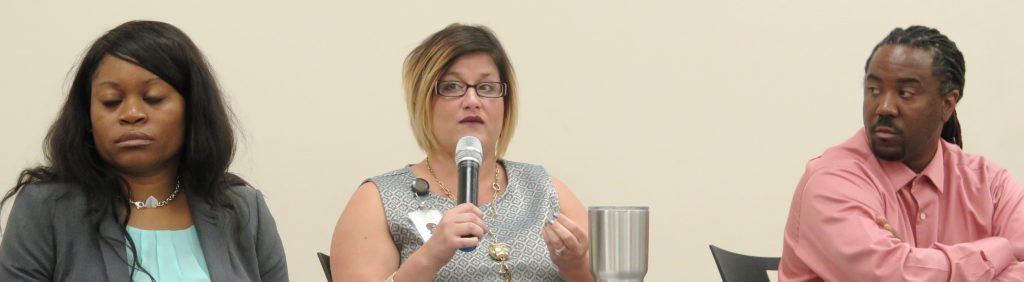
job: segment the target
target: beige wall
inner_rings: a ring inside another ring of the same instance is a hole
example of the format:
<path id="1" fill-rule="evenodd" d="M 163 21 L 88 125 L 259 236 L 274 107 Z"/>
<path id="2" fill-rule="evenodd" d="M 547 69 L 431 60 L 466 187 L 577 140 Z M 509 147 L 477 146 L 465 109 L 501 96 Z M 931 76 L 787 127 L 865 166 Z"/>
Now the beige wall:
<path id="1" fill-rule="evenodd" d="M 8 1 L 0 5 L 0 130 L 0 187 L 11 186 L 19 169 L 41 162 L 41 141 L 65 94 L 68 72 L 92 39 L 129 18 L 169 21 L 186 31 L 208 56 L 239 118 L 244 139 L 233 168 L 265 192 L 285 243 L 293 281 L 321 281 L 322 275 L 313 253 L 328 250 L 334 222 L 360 180 L 423 159 L 408 128 L 399 80 L 402 58 L 424 37 L 454 21 L 489 25 L 503 41 L 521 78 L 522 102 L 520 126 L 507 158 L 542 164 L 565 181 L 587 205 L 649 205 L 652 211 L 650 281 L 712 281 L 718 278 L 707 244 L 756 255 L 775 256 L 781 254 L 781 237 L 792 192 L 807 160 L 851 135 L 861 124 L 861 76 L 870 48 L 894 27 L 920 23 L 937 27 L 956 41 L 966 55 L 968 70 L 965 98 L 959 107 L 968 152 L 987 155 L 1024 179 L 1024 109 L 1024 96 L 1016 86 L 1024 75 L 1024 22 L 1019 14 L 1024 5 L 1017 1 L 800 1 L 618 1 L 611 3 L 580 1 L 416 1 L 409 3 L 366 1 L 311 3 L 279 0 L 267 5 L 244 1 L 87 1 L 61 5 L 34 1 Z"/>

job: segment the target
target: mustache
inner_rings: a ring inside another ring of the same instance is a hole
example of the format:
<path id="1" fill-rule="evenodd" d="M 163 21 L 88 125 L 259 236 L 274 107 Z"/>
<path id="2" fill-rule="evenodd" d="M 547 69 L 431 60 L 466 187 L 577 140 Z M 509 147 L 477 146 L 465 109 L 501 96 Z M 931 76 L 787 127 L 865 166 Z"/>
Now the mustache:
<path id="1" fill-rule="evenodd" d="M 895 125 L 895 121 L 893 117 L 881 116 L 871 127 L 871 131 L 874 132 L 880 127 L 884 126 L 890 128 L 898 134 L 902 134 L 902 130 Z"/>

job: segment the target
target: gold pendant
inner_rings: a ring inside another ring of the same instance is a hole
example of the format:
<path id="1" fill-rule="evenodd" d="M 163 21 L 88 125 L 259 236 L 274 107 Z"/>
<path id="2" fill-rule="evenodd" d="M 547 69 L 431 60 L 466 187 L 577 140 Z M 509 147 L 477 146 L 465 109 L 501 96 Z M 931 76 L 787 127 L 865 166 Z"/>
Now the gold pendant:
<path id="1" fill-rule="evenodd" d="M 510 256 L 511 250 L 505 243 L 495 242 L 490 245 L 489 251 L 489 255 L 493 260 L 501 262 L 507 261 Z"/>
<path id="2" fill-rule="evenodd" d="M 504 262 L 500 262 L 499 268 L 498 272 L 504 282 L 508 282 L 512 281 L 511 276 L 510 270 Z"/>

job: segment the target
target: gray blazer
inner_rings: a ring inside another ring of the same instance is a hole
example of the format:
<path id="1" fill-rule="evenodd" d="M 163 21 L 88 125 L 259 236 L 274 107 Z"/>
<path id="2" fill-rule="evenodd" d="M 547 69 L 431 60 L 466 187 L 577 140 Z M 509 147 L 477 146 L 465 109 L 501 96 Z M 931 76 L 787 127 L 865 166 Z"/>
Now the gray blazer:
<path id="1" fill-rule="evenodd" d="M 104 215 L 98 226 L 87 216 L 86 197 L 81 188 L 66 184 L 32 184 L 22 188 L 13 205 L 0 245 L 0 281 L 129 281 L 129 267 L 124 236 L 118 223 L 111 215 Z M 237 218 L 228 210 L 210 206 L 204 198 L 188 193 L 189 207 L 212 281 L 288 281 L 288 276 L 284 251 L 275 223 L 260 192 L 250 187 L 238 186 L 230 188 L 227 194 L 234 205 Z"/>

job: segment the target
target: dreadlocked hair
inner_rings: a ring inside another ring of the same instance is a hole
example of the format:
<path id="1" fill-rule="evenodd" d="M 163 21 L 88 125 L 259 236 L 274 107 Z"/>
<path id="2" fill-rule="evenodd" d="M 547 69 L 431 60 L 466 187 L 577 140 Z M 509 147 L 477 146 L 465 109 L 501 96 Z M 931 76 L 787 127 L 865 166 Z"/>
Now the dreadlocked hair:
<path id="1" fill-rule="evenodd" d="M 961 100 L 964 94 L 963 90 L 965 82 L 965 63 L 963 55 L 954 42 L 934 28 L 914 25 L 905 29 L 897 28 L 893 30 L 879 43 L 875 46 L 867 62 L 882 45 L 899 45 L 928 50 L 933 54 L 933 75 L 940 80 L 940 95 L 947 95 L 954 90 L 959 90 L 960 95 L 957 100 Z M 962 148 L 963 142 L 960 124 L 955 110 L 945 123 L 941 131 L 941 138 Z M 864 71 L 868 69 L 866 63 Z"/>

